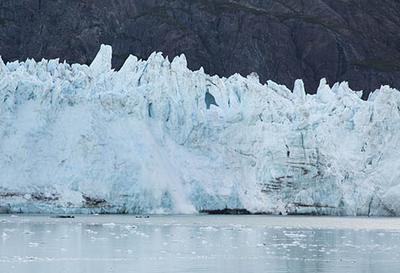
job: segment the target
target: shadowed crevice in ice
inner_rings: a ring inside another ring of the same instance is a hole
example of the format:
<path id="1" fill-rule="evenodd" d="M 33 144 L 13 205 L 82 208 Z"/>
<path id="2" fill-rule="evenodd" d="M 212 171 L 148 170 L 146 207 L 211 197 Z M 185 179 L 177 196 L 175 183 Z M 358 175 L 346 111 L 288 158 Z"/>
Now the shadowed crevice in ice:
<path id="1" fill-rule="evenodd" d="M 213 105 L 217 106 L 218 108 L 218 105 L 216 101 L 214 96 L 207 91 L 205 95 L 205 101 L 207 110 L 208 109 L 210 109 L 210 106 Z"/>

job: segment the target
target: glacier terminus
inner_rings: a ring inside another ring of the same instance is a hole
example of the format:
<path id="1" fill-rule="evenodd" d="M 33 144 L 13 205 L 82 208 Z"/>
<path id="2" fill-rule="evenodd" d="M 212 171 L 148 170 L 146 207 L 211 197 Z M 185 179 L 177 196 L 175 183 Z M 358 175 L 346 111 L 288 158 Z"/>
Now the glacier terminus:
<path id="1" fill-rule="evenodd" d="M 323 78 L 315 95 L 306 94 L 301 79 L 295 82 L 293 91 L 272 81 L 262 84 L 255 73 L 246 77 L 236 74 L 228 78 L 207 75 L 202 68 L 197 71 L 188 70 L 184 54 L 170 61 L 159 53 L 154 53 L 146 60 L 139 60 L 131 54 L 118 72 L 111 67 L 112 47 L 103 45 L 90 66 L 49 60 L 4 63 L 0 58 L 0 210 L 9 212 L 58 213 L 194 213 L 206 210 L 243 209 L 253 213 L 384 216 L 400 216 L 400 92 L 384 85 L 365 101 L 361 99 L 361 93 L 352 91 L 346 82 L 337 83 L 330 87 Z"/>

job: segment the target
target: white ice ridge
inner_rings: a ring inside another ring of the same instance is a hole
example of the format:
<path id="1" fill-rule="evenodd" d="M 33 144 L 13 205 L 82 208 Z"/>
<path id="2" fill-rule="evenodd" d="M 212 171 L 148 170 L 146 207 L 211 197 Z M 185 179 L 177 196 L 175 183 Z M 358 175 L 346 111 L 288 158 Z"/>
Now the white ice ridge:
<path id="1" fill-rule="evenodd" d="M 171 61 L 155 52 L 145 62 L 131 55 L 119 71 L 111 69 L 111 46 L 102 46 L 92 65 L 68 64 L 53 60 L 0 63 L 0 211 L 23 212 L 192 213 L 197 211 L 230 208 L 246 209 L 252 212 L 300 214 L 304 213 L 340 215 L 400 215 L 400 92 L 385 85 L 372 94 L 367 101 L 361 100 L 359 92 L 353 92 L 345 82 L 329 87 L 323 79 L 316 95 L 306 95 L 302 80 L 295 81 L 293 93 L 284 86 L 271 82 L 262 85 L 255 74 L 245 77 L 236 74 L 228 78 L 206 75 L 203 70 L 189 71 L 184 54 Z"/>

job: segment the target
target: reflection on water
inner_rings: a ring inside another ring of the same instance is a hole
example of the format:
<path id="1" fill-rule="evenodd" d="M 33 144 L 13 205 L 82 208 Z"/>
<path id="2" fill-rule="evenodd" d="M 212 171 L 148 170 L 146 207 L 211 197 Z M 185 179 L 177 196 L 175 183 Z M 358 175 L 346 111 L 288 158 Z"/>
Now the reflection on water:
<path id="1" fill-rule="evenodd" d="M 246 216 L 156 216 L 148 218 L 136 218 L 132 216 L 79 216 L 74 219 L 56 219 L 44 216 L 0 216 L 0 273 L 36 273 L 149 272 L 291 272 L 400 272 L 400 219 L 390 218 L 371 219 L 365 218 L 334 218 Z"/>

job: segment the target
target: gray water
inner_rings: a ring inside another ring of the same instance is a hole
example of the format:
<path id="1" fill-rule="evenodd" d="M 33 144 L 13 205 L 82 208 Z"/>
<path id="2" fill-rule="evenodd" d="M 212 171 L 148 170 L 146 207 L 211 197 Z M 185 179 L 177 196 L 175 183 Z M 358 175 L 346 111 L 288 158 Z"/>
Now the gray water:
<path id="1" fill-rule="evenodd" d="M 73 219 L 57 219 L 46 216 L 0 216 L 0 273 L 43 273 L 164 272 L 217 272 L 221 273 L 244 272 L 355 272 L 400 272 L 400 219 L 392 218 L 347 218 L 323 217 L 228 216 L 152 216 L 148 218 L 135 218 L 135 216 L 77 216 Z"/>

